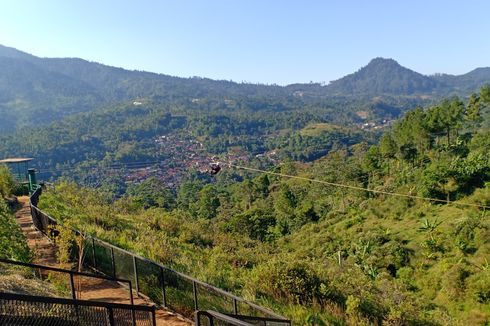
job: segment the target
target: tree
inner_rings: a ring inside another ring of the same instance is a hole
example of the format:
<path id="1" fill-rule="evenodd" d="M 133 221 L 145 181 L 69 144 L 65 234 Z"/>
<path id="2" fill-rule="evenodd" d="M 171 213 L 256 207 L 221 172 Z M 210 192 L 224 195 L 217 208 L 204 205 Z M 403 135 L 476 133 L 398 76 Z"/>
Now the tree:
<path id="1" fill-rule="evenodd" d="M 193 210 L 198 200 L 198 192 L 202 189 L 203 185 L 199 182 L 195 181 L 186 181 L 181 184 L 178 191 L 177 197 L 178 207 L 184 210 Z"/>
<path id="2" fill-rule="evenodd" d="M 395 124 L 393 130 L 393 136 L 400 149 L 405 148 L 413 148 L 416 153 L 424 154 L 431 146 L 432 140 L 429 133 L 429 128 L 427 122 L 427 115 L 422 108 L 417 108 L 417 109 L 407 112 L 404 117 Z M 403 158 L 405 154 L 401 153 Z M 411 155 L 409 159 L 412 159 Z"/>
<path id="3" fill-rule="evenodd" d="M 379 149 L 382 156 L 386 158 L 394 158 L 397 152 L 397 145 L 391 134 L 392 133 L 386 132 L 383 136 L 380 141 Z"/>
<path id="4" fill-rule="evenodd" d="M 427 117 L 427 122 L 429 129 L 437 135 L 440 133 L 444 132 L 446 136 L 448 145 L 452 144 L 451 143 L 451 133 L 458 130 L 461 126 L 465 109 L 463 102 L 460 101 L 459 98 L 456 97 L 451 100 L 444 100 L 438 105 L 428 110 Z"/>
<path id="5" fill-rule="evenodd" d="M 199 199 L 198 203 L 197 210 L 198 217 L 208 219 L 214 218 L 217 214 L 217 211 L 220 205 L 220 201 L 218 195 L 217 189 L 212 185 L 206 185 L 199 193 Z"/>
<path id="6" fill-rule="evenodd" d="M 483 86 L 480 90 L 480 96 L 481 100 L 487 105 L 490 105 L 490 85 L 486 84 L 488 85 Z"/>
<path id="7" fill-rule="evenodd" d="M 297 199 L 295 193 L 291 189 L 289 185 L 285 183 L 282 183 L 274 201 L 274 207 L 276 215 L 277 221 L 277 226 L 280 228 L 279 233 L 286 234 L 290 232 L 293 224 L 294 217 L 294 211 L 297 205 Z"/>
<path id="8" fill-rule="evenodd" d="M 470 97 L 468 103 L 466 113 L 466 118 L 471 122 L 477 123 L 482 121 L 481 112 L 482 108 L 482 104 L 480 100 L 480 98 L 477 94 L 473 93 Z"/>
<path id="9" fill-rule="evenodd" d="M 250 238 L 262 241 L 267 241 L 270 231 L 269 229 L 275 225 L 275 219 L 272 212 L 262 209 L 258 208 L 254 208 L 241 214 L 238 214 L 232 217 L 230 221 L 230 226 L 237 232 L 242 233 L 246 233 Z"/>
<path id="10" fill-rule="evenodd" d="M 265 198 L 268 196 L 269 192 L 270 181 L 268 175 L 266 174 L 262 174 L 253 179 L 253 186 L 255 195 L 260 198 Z"/>
<path id="11" fill-rule="evenodd" d="M 165 208 L 169 210 L 175 206 L 175 197 L 172 191 L 166 187 L 165 182 L 153 177 L 146 180 L 140 184 L 134 185 L 130 185 L 127 190 L 127 194 L 131 196 L 135 202 L 139 203 L 145 208 L 154 207 L 158 207 Z"/>

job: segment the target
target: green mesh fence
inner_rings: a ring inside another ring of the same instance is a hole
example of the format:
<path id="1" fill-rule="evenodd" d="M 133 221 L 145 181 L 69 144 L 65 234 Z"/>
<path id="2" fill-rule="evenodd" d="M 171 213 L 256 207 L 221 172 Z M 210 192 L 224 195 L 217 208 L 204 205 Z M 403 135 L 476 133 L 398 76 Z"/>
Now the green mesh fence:
<path id="1" fill-rule="evenodd" d="M 132 288 L 136 288 L 135 276 L 134 269 L 133 260 L 133 256 L 132 256 L 125 252 L 120 250 L 114 249 L 114 257 L 115 265 L 116 277 L 129 280 L 132 282 Z"/>
<path id="2" fill-rule="evenodd" d="M 96 240 L 94 242 L 95 262 L 96 266 L 94 268 L 109 276 L 113 276 L 114 274 L 112 262 L 112 256 L 110 247 Z"/>
<path id="3" fill-rule="evenodd" d="M 162 281 L 161 268 L 157 265 L 151 262 L 137 258 L 136 259 L 136 266 L 137 270 L 138 278 L 139 291 L 150 298 L 154 302 L 161 304 L 163 304 L 163 298 Z"/>
<path id="4" fill-rule="evenodd" d="M 165 269 L 164 273 L 166 298 L 167 306 L 171 309 L 190 319 L 192 318 L 195 308 L 193 285 L 192 281 L 184 278 L 178 274 L 170 270 Z"/>
<path id="5" fill-rule="evenodd" d="M 94 260 L 92 238 L 86 238 L 84 244 L 84 252 L 83 267 L 84 269 L 88 269 L 92 267 L 94 267 Z"/>
<path id="6" fill-rule="evenodd" d="M 198 284 L 196 284 L 197 289 L 198 309 L 201 310 L 213 310 L 221 312 L 230 314 L 234 313 L 234 308 L 233 299 L 218 292 L 212 288 Z"/>

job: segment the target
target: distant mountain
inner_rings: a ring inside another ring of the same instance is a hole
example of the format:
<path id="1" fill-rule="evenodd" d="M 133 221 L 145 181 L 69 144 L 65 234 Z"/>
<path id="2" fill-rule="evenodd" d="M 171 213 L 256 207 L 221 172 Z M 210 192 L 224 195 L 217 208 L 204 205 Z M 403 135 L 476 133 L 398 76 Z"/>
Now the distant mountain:
<path id="1" fill-rule="evenodd" d="M 443 84 L 452 88 L 453 90 L 463 92 L 471 92 L 485 84 L 490 82 L 490 66 L 485 68 L 478 68 L 471 71 L 465 74 L 461 75 L 438 74 L 429 77 Z"/>
<path id="2" fill-rule="evenodd" d="M 402 66 L 392 59 L 377 58 L 355 73 L 348 75 L 325 86 L 315 83 L 283 86 L 238 83 L 227 81 L 220 81 L 197 77 L 191 78 L 183 78 L 147 72 L 126 70 L 76 58 L 40 58 L 15 49 L 0 45 L 0 134 L 8 133 L 20 127 L 45 124 L 78 113 L 96 110 L 109 104 L 145 99 L 175 106 L 187 107 L 191 103 L 201 103 L 201 108 L 212 109 L 204 104 L 210 101 L 221 101 L 223 107 L 230 107 L 231 100 L 240 102 L 247 98 L 247 106 L 259 110 L 271 108 L 271 103 L 294 103 L 299 110 L 305 105 L 313 104 L 322 107 L 335 105 L 343 108 L 346 100 L 357 103 L 359 108 L 368 107 L 373 103 L 374 97 L 376 107 L 385 107 L 389 101 L 387 108 L 391 112 L 397 112 L 418 101 L 436 99 L 452 93 L 462 95 L 466 95 L 486 83 L 490 82 L 490 68 L 479 68 L 460 76 L 445 75 L 425 76 Z"/>
<path id="3" fill-rule="evenodd" d="M 243 84 L 227 81 L 221 81 L 198 77 L 184 78 L 142 71 L 132 71 L 105 65 L 76 58 L 41 58 L 7 47 L 0 45 L 0 60 L 18 60 L 19 67 L 24 63 L 31 63 L 48 74 L 53 73 L 60 74 L 88 85 L 106 100 L 113 101 L 132 99 L 139 96 L 157 95 L 162 97 L 169 96 L 190 96 L 197 97 L 209 95 L 242 95 L 246 96 L 277 95 L 282 96 L 286 92 L 282 87 L 276 86 L 249 84 Z M 0 80 L 5 77 L 0 70 Z"/>
<path id="4" fill-rule="evenodd" d="M 362 94 L 379 95 L 383 94 L 400 95 L 410 95 L 420 93 L 431 94 L 435 89 L 442 88 L 442 84 L 436 80 L 406 68 L 402 66 L 392 59 L 376 58 L 369 62 L 369 64 L 358 71 L 354 73 L 332 82 L 326 87 L 330 94 L 344 95 L 351 94 Z"/>
<path id="5" fill-rule="evenodd" d="M 58 120 L 66 116 L 82 112 L 91 111 L 108 104 L 143 98 L 154 98 L 171 103 L 185 99 L 216 97 L 230 97 L 245 96 L 275 98 L 287 96 L 287 90 L 278 86 L 240 84 L 227 81 L 219 81 L 203 78 L 182 78 L 147 72 L 125 70 L 76 58 L 41 58 L 7 47 L 0 45 L 0 123 L 0 133 L 8 133 L 20 127 L 43 124 Z"/>

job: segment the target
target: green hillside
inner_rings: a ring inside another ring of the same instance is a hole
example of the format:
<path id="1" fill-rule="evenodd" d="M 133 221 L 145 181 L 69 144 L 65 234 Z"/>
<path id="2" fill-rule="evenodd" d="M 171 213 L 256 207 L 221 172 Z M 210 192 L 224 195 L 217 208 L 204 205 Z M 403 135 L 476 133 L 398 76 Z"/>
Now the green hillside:
<path id="1" fill-rule="evenodd" d="M 490 205 L 490 129 L 490 88 L 486 87 L 466 105 L 455 97 L 425 109 L 416 109 L 407 113 L 373 146 L 360 142 L 345 149 L 332 150 L 328 155 L 309 164 L 291 162 L 272 168 L 269 173 L 258 173 L 226 167 L 211 184 L 200 178 L 190 178 L 174 193 L 157 180 L 151 179 L 130 188 L 124 196 L 112 202 L 112 194 L 65 182 L 57 184 L 54 190 L 43 195 L 40 206 L 56 218 L 97 236 L 268 306 L 290 317 L 300 325 L 487 325 L 490 321 L 490 227 L 487 210 Z M 331 131 L 332 126 L 315 124 L 304 127 L 300 132 L 305 136 Z M 409 197 L 392 196 L 387 193 L 409 194 Z M 351 188 L 371 188 L 374 192 Z M 339 188 L 330 183 L 346 185 Z"/>

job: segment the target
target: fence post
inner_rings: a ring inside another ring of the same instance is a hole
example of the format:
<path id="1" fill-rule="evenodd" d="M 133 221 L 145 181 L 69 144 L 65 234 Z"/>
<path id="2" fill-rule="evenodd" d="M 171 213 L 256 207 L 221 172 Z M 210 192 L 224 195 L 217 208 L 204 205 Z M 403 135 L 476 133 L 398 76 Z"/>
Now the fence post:
<path id="1" fill-rule="evenodd" d="M 77 300 L 75 287 L 74 280 L 74 276 L 73 272 L 71 272 L 69 273 L 70 279 L 70 283 L 72 294 L 72 299 L 76 301 Z M 79 310 L 78 306 L 75 301 L 75 311 L 77 322 L 79 322 L 80 321 Z"/>
<path id="2" fill-rule="evenodd" d="M 116 278 L 116 271 L 115 264 L 114 249 L 115 248 L 111 247 L 111 257 L 112 265 L 113 277 Z"/>
<path id="3" fill-rule="evenodd" d="M 163 267 L 160 266 L 160 270 L 162 283 L 162 299 L 163 307 L 167 307 L 166 297 L 165 284 L 164 271 Z"/>
<path id="4" fill-rule="evenodd" d="M 138 273 L 137 268 L 136 257 L 134 256 L 132 256 L 133 260 L 133 265 L 135 278 L 135 282 L 136 292 L 138 296 L 139 294 L 139 288 Z"/>
<path id="5" fill-rule="evenodd" d="M 156 309 L 154 305 L 153 308 L 151 312 L 152 316 L 152 326 L 156 326 Z"/>
<path id="6" fill-rule="evenodd" d="M 96 271 L 97 269 L 97 262 L 96 255 L 95 244 L 95 240 L 92 236 L 92 245 L 93 261 L 93 265 L 94 265 L 93 267 Z"/>
<path id="7" fill-rule="evenodd" d="M 129 286 L 130 302 L 131 305 L 134 305 L 134 302 L 132 288 L 132 282 L 128 280 L 128 282 L 127 280 Z"/>
<path id="8" fill-rule="evenodd" d="M 233 298 L 233 304 L 234 314 L 237 315 L 238 315 L 238 307 L 236 298 Z"/>
<path id="9" fill-rule="evenodd" d="M 197 285 L 195 281 L 193 281 L 193 289 L 194 301 L 195 309 L 197 312 L 198 308 L 197 291 Z"/>
<path id="10" fill-rule="evenodd" d="M 109 319 L 110 326 L 115 326 L 113 311 L 113 308 L 112 307 L 108 307 Z"/>
<path id="11" fill-rule="evenodd" d="M 69 275 L 70 277 L 70 283 L 72 295 L 72 299 L 75 300 L 77 299 L 76 294 L 76 292 L 74 282 L 74 277 L 72 272 L 71 271 Z"/>

